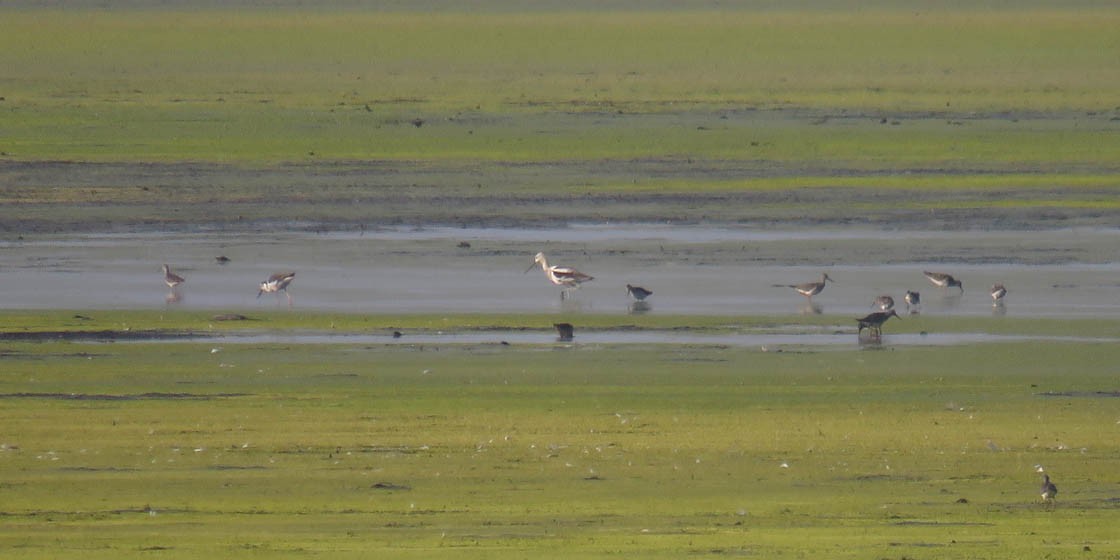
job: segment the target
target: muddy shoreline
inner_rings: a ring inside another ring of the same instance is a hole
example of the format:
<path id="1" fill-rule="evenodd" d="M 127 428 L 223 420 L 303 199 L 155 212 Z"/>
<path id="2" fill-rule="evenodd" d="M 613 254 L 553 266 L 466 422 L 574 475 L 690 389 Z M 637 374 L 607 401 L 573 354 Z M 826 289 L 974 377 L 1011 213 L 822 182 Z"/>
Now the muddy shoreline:
<path id="1" fill-rule="evenodd" d="M 810 167 L 761 161 L 702 161 L 667 159 L 617 161 L 524 163 L 343 162 L 255 167 L 205 163 L 109 163 L 0 161 L 0 184 L 7 186 L 0 235 L 10 238 L 40 234 L 162 232 L 216 232 L 243 233 L 267 231 L 356 232 L 392 226 L 430 226 L 512 228 L 557 228 L 576 222 L 595 223 L 740 226 L 789 229 L 859 227 L 893 230 L 1040 230 L 1076 227 L 1108 227 L 1120 223 L 1120 210 L 1063 204 L 1071 191 L 1061 185 L 1017 190 L 943 190 L 824 187 L 686 193 L 639 189 L 622 194 L 605 186 L 663 180 L 729 181 L 765 177 L 840 177 L 898 175 L 918 177 L 988 174 L 1043 174 L 1040 169 L 900 169 L 868 171 L 821 165 Z M 1076 190 L 1076 196 L 1105 199 L 1115 195 L 1112 187 Z"/>

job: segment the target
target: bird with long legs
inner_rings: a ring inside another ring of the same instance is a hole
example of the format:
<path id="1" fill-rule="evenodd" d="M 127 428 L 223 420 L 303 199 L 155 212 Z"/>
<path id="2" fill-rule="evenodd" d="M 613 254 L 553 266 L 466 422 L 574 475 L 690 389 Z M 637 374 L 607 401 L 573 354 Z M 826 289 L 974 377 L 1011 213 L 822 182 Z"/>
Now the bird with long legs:
<path id="1" fill-rule="evenodd" d="M 1003 304 L 1003 298 L 1007 295 L 1008 291 L 1002 283 L 997 283 L 992 286 L 990 290 L 990 294 L 993 300 L 993 306 L 999 306 Z"/>
<path id="2" fill-rule="evenodd" d="M 907 310 L 912 314 L 916 314 L 919 312 L 919 308 L 921 304 L 921 300 L 920 293 L 915 291 L 907 290 L 904 296 L 904 300 L 907 306 Z"/>
<path id="3" fill-rule="evenodd" d="M 582 283 L 590 281 L 595 278 L 583 273 L 573 268 L 563 266 L 549 265 L 546 257 L 543 252 L 539 252 L 535 255 L 533 263 L 524 271 L 527 273 L 539 264 L 540 266 L 551 283 L 561 287 L 561 299 L 565 299 L 570 290 L 578 289 Z"/>
<path id="4" fill-rule="evenodd" d="M 1044 503 L 1052 503 L 1055 501 L 1058 490 L 1055 484 L 1051 480 L 1048 474 L 1043 474 L 1043 481 L 1040 488 L 1040 495 Z"/>
<path id="5" fill-rule="evenodd" d="M 287 297 L 289 308 L 292 304 L 292 297 L 287 288 L 294 279 L 295 272 L 288 272 L 286 273 L 277 273 L 272 275 L 265 281 L 260 283 L 257 299 L 264 293 L 278 293 L 282 291 Z"/>
<path id="6" fill-rule="evenodd" d="M 883 324 L 892 317 L 900 318 L 895 310 L 875 312 L 861 318 L 857 319 L 858 326 L 857 337 L 862 335 L 863 329 L 868 329 L 871 337 L 877 340 L 881 338 L 881 329 Z"/>
<path id="7" fill-rule="evenodd" d="M 653 292 L 640 286 L 635 286 L 630 284 L 626 284 L 627 293 L 639 302 L 644 301 L 647 297 L 651 296 Z"/>
<path id="8" fill-rule="evenodd" d="M 881 310 L 879 311 L 889 311 L 893 309 L 895 305 L 893 297 L 888 295 L 882 295 L 875 298 L 871 307 Z"/>
<path id="9" fill-rule="evenodd" d="M 178 303 L 181 299 L 181 297 L 177 290 L 178 286 L 185 282 L 184 278 L 174 273 L 167 264 L 163 264 L 162 268 L 164 276 L 164 280 L 170 291 L 169 292 L 165 299 L 167 303 Z"/>
<path id="10" fill-rule="evenodd" d="M 826 282 L 836 282 L 826 273 L 822 273 L 821 281 L 793 285 L 777 284 L 772 285 L 775 287 L 787 287 L 792 288 L 798 293 L 806 297 L 809 303 L 812 304 L 812 297 L 822 292 L 825 286 Z"/>
<path id="11" fill-rule="evenodd" d="M 949 274 L 937 272 L 923 271 L 923 275 L 933 284 L 942 288 L 957 287 L 963 294 L 963 282 Z"/>

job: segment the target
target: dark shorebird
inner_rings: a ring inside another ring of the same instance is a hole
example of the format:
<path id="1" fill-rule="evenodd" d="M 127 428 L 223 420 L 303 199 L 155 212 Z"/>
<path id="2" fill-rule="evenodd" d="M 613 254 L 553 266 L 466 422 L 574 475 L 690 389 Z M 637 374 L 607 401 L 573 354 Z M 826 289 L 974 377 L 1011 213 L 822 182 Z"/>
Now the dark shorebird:
<path id="1" fill-rule="evenodd" d="M 893 297 L 886 295 L 880 295 L 873 302 L 872 307 L 876 308 L 882 311 L 889 311 L 893 309 L 895 305 Z"/>
<path id="2" fill-rule="evenodd" d="M 862 318 L 857 319 L 858 325 L 858 329 L 857 336 L 861 335 L 864 329 L 868 329 L 873 337 L 881 337 L 881 326 L 891 317 L 896 317 L 900 318 L 895 310 L 887 311 L 874 312 Z"/>
<path id="3" fill-rule="evenodd" d="M 540 252 L 535 255 L 533 264 L 525 270 L 525 274 L 539 264 L 546 275 L 550 282 L 562 288 L 561 295 L 562 299 L 565 298 L 569 290 L 578 289 L 583 282 L 592 281 L 594 277 L 580 272 L 571 267 L 553 266 L 549 265 L 543 252 Z"/>
<path id="4" fill-rule="evenodd" d="M 162 268 L 164 275 L 164 280 L 168 287 L 173 290 L 181 284 L 185 282 L 184 278 L 173 273 L 167 264 L 163 264 Z"/>
<path id="5" fill-rule="evenodd" d="M 572 324 L 568 323 L 554 323 L 554 327 L 557 331 L 559 340 L 564 341 L 571 341 L 574 337 L 574 328 Z"/>
<path id="6" fill-rule="evenodd" d="M 775 287 L 787 287 L 792 288 L 797 292 L 806 297 L 810 303 L 812 302 L 811 297 L 818 294 L 824 289 L 826 281 L 834 282 L 834 280 L 829 277 L 827 273 L 822 273 L 822 279 L 818 282 L 814 282 L 792 285 L 774 284 Z"/>
<path id="7" fill-rule="evenodd" d="M 220 255 L 216 257 L 215 258 L 215 262 L 220 265 L 225 265 L 231 262 L 230 258 L 224 255 Z"/>
<path id="8" fill-rule="evenodd" d="M 997 306 L 1003 304 L 1003 298 L 1007 295 L 1008 291 L 1002 283 L 998 283 L 991 286 L 990 294 L 993 300 L 993 305 Z"/>
<path id="9" fill-rule="evenodd" d="M 963 294 L 963 283 L 959 280 L 948 274 L 936 272 L 924 271 L 923 274 L 930 282 L 939 287 L 945 288 L 952 287 L 958 287 Z"/>
<path id="10" fill-rule="evenodd" d="M 271 275 L 267 281 L 261 282 L 257 296 L 258 298 L 264 293 L 278 293 L 283 291 L 287 297 L 290 307 L 292 303 L 292 297 L 287 289 L 294 278 L 295 272 L 289 272 L 287 273 L 278 273 Z"/>
<path id="11" fill-rule="evenodd" d="M 1040 488 L 1040 493 L 1041 497 L 1044 502 L 1053 502 L 1056 498 L 1058 491 L 1056 485 L 1052 483 L 1048 474 L 1043 474 L 1043 482 Z"/>
<path id="12" fill-rule="evenodd" d="M 628 283 L 626 286 L 628 294 L 638 301 L 644 301 L 648 297 L 653 294 L 653 292 L 642 287 L 638 286 L 634 286 Z"/>
<path id="13" fill-rule="evenodd" d="M 904 300 L 908 308 L 920 306 L 921 300 L 919 292 L 912 291 L 908 290 L 904 296 Z"/>

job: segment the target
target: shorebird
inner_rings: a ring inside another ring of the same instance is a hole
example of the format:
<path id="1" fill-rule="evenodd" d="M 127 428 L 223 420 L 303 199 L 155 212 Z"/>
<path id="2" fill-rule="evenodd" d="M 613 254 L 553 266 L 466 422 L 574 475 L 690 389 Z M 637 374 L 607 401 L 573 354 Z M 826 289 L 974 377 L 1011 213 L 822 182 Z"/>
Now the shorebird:
<path id="1" fill-rule="evenodd" d="M 626 286 L 628 294 L 632 296 L 635 300 L 640 301 L 644 301 L 648 297 L 653 294 L 653 292 L 642 287 L 638 286 L 634 286 L 628 283 Z"/>
<path id="2" fill-rule="evenodd" d="M 231 262 L 230 258 L 224 255 L 220 255 L 216 257 L 215 258 L 215 262 L 220 265 L 225 265 Z"/>
<path id="3" fill-rule="evenodd" d="M 991 286 L 990 294 L 993 300 L 993 305 L 997 306 L 1001 304 L 1003 299 L 1006 295 L 1008 291 L 1002 283 L 998 283 Z"/>
<path id="4" fill-rule="evenodd" d="M 886 311 L 874 312 L 862 318 L 857 319 L 858 325 L 858 329 L 857 336 L 861 335 L 864 328 L 868 329 L 873 337 L 877 337 L 881 336 L 881 327 L 890 317 L 897 317 L 901 319 L 894 310 Z"/>
<path id="5" fill-rule="evenodd" d="M 564 341 L 571 341 L 574 337 L 574 326 L 569 323 L 554 323 L 554 327 L 557 331 L 559 340 Z"/>
<path id="6" fill-rule="evenodd" d="M 540 252 L 535 255 L 533 264 L 524 271 L 527 273 L 539 264 L 549 280 L 554 284 L 562 288 L 561 297 L 564 298 L 569 290 L 578 289 L 582 283 L 593 280 L 592 276 L 582 273 L 575 269 L 570 267 L 554 266 L 549 265 L 543 252 Z"/>
<path id="7" fill-rule="evenodd" d="M 881 310 L 882 311 L 889 311 L 893 309 L 895 305 L 895 303 L 892 296 L 887 295 L 882 295 L 875 298 L 872 306 Z"/>
<path id="8" fill-rule="evenodd" d="M 292 297 L 287 289 L 294 278 L 295 272 L 289 272 L 287 273 L 278 273 L 271 275 L 267 281 L 261 282 L 257 296 L 258 298 L 264 293 L 278 293 L 282 290 L 287 297 L 290 307 L 292 302 Z"/>
<path id="9" fill-rule="evenodd" d="M 179 285 L 185 282 L 184 278 L 173 273 L 167 264 L 163 264 L 162 268 L 164 275 L 164 280 L 168 287 L 173 290 Z"/>
<path id="10" fill-rule="evenodd" d="M 939 287 L 945 288 L 950 287 L 958 287 L 963 294 L 963 283 L 959 280 L 948 274 L 936 272 L 924 271 L 923 274 L 930 282 Z"/>
<path id="11" fill-rule="evenodd" d="M 916 307 L 920 305 L 921 301 L 919 292 L 912 291 L 908 290 L 904 296 L 904 300 L 907 304 L 907 308 Z"/>
<path id="12" fill-rule="evenodd" d="M 1043 501 L 1052 503 L 1056 498 L 1058 491 L 1056 485 L 1052 483 L 1048 474 L 1043 474 L 1043 482 L 1040 488 L 1040 494 Z"/>
<path id="13" fill-rule="evenodd" d="M 789 285 L 775 284 L 774 287 L 788 287 L 792 288 L 799 293 L 805 296 L 811 304 L 811 297 L 818 294 L 824 289 L 826 281 L 830 281 L 834 282 L 834 280 L 829 277 L 827 273 L 822 273 L 822 279 L 818 282 L 813 282 L 794 285 Z"/>

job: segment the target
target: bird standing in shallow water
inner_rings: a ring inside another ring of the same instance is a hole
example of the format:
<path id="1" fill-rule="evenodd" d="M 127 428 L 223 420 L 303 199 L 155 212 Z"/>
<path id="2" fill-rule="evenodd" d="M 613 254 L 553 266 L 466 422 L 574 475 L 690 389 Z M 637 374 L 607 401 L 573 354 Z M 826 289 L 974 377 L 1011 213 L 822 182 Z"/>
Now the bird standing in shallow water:
<path id="1" fill-rule="evenodd" d="M 897 317 L 901 319 L 895 310 L 872 313 L 862 318 L 857 319 L 858 325 L 857 336 L 861 335 L 865 328 L 869 330 L 872 337 L 877 338 L 881 337 L 881 330 L 882 324 L 892 317 Z"/>
<path id="2" fill-rule="evenodd" d="M 998 283 L 991 286 L 990 294 L 993 300 L 993 305 L 996 306 L 1003 304 L 1003 299 L 1008 292 L 1002 283 Z"/>
<path id="3" fill-rule="evenodd" d="M 167 264 L 163 264 L 162 268 L 164 275 L 164 279 L 167 286 L 173 290 L 179 285 L 185 282 L 184 278 L 173 273 Z"/>
<path id="4" fill-rule="evenodd" d="M 908 290 L 904 296 L 904 300 L 907 305 L 907 309 L 916 308 L 919 306 L 921 301 L 919 292 L 912 291 Z M 913 313 L 917 311 L 916 310 L 911 312 Z"/>
<path id="5" fill-rule="evenodd" d="M 873 303 L 873 307 L 878 309 L 882 311 L 891 311 L 894 307 L 895 303 L 892 296 L 887 295 L 881 295 L 876 298 Z"/>
<path id="6" fill-rule="evenodd" d="M 558 339 L 561 341 L 571 341 L 574 337 L 574 326 L 569 323 L 554 323 L 554 327 L 558 334 Z"/>
<path id="7" fill-rule="evenodd" d="M 628 283 L 626 286 L 628 294 L 632 296 L 635 300 L 640 301 L 644 301 L 648 297 L 653 294 L 653 292 L 642 287 L 638 286 L 634 286 Z"/>
<path id="8" fill-rule="evenodd" d="M 824 288 L 827 281 L 835 282 L 829 277 L 827 273 L 822 273 L 822 279 L 818 282 L 813 282 L 794 285 L 789 285 L 775 284 L 774 287 L 787 287 L 792 288 L 799 293 L 807 298 L 811 305 L 812 300 L 812 296 L 819 294 Z"/>
<path id="9" fill-rule="evenodd" d="M 1052 503 L 1056 498 L 1058 491 L 1056 485 L 1052 483 L 1048 474 L 1044 474 L 1043 482 L 1040 488 L 1040 494 L 1043 501 Z"/>
<path id="10" fill-rule="evenodd" d="M 963 283 L 959 280 L 948 274 L 937 272 L 924 271 L 923 274 L 930 282 L 939 287 L 945 288 L 952 287 L 958 287 L 963 294 Z"/>
<path id="11" fill-rule="evenodd" d="M 574 268 L 551 265 L 549 265 L 543 252 L 538 252 L 534 258 L 534 262 L 525 270 L 525 274 L 539 264 L 546 275 L 550 282 L 562 288 L 561 295 L 562 299 L 566 298 L 568 290 L 578 289 L 583 282 L 592 281 L 594 277 L 580 272 Z"/>
<path id="12" fill-rule="evenodd" d="M 263 293 L 278 293 L 283 290 L 288 300 L 289 308 L 292 304 L 292 297 L 287 289 L 294 278 L 295 272 L 289 272 L 287 273 L 278 273 L 271 275 L 267 281 L 261 283 L 259 289 L 257 297 L 259 298 Z"/>

